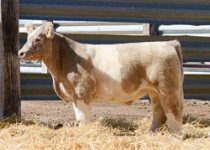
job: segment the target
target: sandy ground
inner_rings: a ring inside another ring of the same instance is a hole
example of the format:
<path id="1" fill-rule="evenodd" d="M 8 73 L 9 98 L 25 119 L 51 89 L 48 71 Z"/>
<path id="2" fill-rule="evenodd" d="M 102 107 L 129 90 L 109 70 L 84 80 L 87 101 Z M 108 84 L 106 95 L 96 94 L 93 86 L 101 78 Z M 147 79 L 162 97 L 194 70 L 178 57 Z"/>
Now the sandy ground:
<path id="1" fill-rule="evenodd" d="M 62 124 L 69 123 L 75 120 L 73 108 L 71 104 L 72 103 L 67 103 L 59 100 L 57 101 L 52 101 L 48 100 L 50 101 L 23 101 L 21 102 L 22 112 L 22 118 L 36 122 L 59 124 Z M 152 117 L 151 106 L 148 100 L 144 100 L 133 103 L 131 106 L 125 105 L 101 104 L 97 104 L 97 103 L 92 105 L 92 120 L 98 119 L 99 117 L 120 118 L 125 118 L 129 120 L 135 120 L 147 117 Z M 184 115 L 186 116 L 190 116 L 198 119 L 199 120 L 205 119 L 210 121 L 210 101 L 190 100 L 185 100 L 184 105 Z"/>

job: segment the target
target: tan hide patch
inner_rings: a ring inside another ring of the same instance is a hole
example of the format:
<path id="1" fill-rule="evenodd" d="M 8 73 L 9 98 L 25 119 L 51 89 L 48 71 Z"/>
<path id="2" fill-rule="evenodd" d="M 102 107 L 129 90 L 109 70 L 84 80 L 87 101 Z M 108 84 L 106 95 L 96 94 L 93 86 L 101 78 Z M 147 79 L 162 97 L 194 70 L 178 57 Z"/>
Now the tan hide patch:
<path id="1" fill-rule="evenodd" d="M 91 78 L 88 72 L 83 68 L 82 67 L 82 66 L 78 64 L 77 66 L 78 72 L 73 72 L 69 74 L 68 73 L 68 78 L 71 83 L 73 84 L 75 91 L 76 96 L 80 99 L 89 100 L 94 96 L 96 90 L 95 89 L 95 83 Z"/>
<path id="2" fill-rule="evenodd" d="M 120 69 L 121 77 L 121 85 L 123 89 L 125 92 L 130 93 L 138 89 L 139 85 L 140 85 L 141 79 L 139 72 L 138 67 L 132 66 L 133 65 L 129 65 L 125 66 Z"/>

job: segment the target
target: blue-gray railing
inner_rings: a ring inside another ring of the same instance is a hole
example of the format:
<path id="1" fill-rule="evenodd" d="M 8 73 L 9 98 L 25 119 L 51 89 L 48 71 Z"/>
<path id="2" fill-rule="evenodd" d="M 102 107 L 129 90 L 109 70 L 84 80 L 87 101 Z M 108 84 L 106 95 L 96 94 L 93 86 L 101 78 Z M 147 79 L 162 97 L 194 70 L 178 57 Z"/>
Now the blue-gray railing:
<path id="1" fill-rule="evenodd" d="M 196 24 L 194 25 L 203 24 L 210 24 L 210 0 L 172 0 L 168 1 L 164 0 L 20 0 L 20 19 L 37 19 L 60 20 L 74 20 L 97 21 L 108 21 L 139 22 L 143 22 L 161 24 Z"/>

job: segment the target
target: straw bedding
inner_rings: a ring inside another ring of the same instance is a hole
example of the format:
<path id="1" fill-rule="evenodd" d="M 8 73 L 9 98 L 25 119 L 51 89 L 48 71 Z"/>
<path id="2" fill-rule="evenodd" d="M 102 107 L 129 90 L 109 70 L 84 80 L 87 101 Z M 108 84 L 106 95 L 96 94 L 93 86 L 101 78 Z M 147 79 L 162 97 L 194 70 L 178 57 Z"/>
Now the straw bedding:
<path id="1" fill-rule="evenodd" d="M 39 149 L 54 150 L 66 150 L 70 149 L 81 150 L 90 150 L 88 149 L 97 150 L 119 150 L 123 149 L 134 150 L 141 150 L 158 149 L 165 150 L 163 149 L 178 150 L 183 149 L 187 150 L 200 149 L 210 149 L 210 125 L 205 125 L 195 121 L 190 123 L 184 123 L 182 131 L 178 134 L 170 134 L 166 126 L 163 127 L 162 130 L 156 133 L 149 133 L 148 130 L 151 123 L 151 119 L 147 118 L 130 122 L 124 119 L 112 119 L 108 118 L 100 119 L 100 118 L 92 123 L 84 124 L 86 125 L 74 126 L 67 124 L 59 127 L 38 123 L 28 122 L 23 120 L 19 121 L 13 118 L 11 123 L 11 120 L 7 120 L 1 121 L 0 126 L 0 150 L 13 150 L 17 149 L 26 150 L 35 150 Z"/>

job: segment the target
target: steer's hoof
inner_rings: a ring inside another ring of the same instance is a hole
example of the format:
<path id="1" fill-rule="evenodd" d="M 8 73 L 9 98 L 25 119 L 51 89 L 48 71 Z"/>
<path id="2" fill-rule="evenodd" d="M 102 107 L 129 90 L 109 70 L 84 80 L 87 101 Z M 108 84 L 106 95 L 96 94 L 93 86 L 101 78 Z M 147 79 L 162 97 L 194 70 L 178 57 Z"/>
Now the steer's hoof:
<path id="1" fill-rule="evenodd" d="M 74 121 L 70 123 L 70 126 L 73 127 L 77 127 L 81 124 L 80 123 L 79 121 Z"/>
<path id="2" fill-rule="evenodd" d="M 54 124 L 53 129 L 57 130 L 58 129 L 59 129 L 63 127 L 63 124 L 60 123 L 55 125 Z"/>

